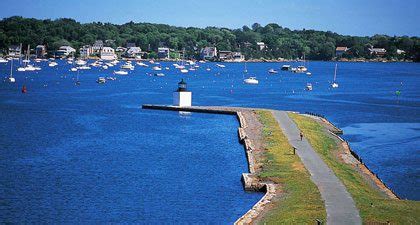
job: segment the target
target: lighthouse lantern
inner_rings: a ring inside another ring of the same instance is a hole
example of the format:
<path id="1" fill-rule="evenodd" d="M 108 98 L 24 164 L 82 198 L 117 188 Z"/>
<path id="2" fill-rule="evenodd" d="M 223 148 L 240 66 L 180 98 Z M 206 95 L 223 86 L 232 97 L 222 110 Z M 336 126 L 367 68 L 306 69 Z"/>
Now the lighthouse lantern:
<path id="1" fill-rule="evenodd" d="M 187 83 L 182 79 L 178 84 L 178 88 L 173 94 L 173 104 L 174 106 L 187 107 L 192 105 L 192 92 L 188 91 L 187 88 Z"/>

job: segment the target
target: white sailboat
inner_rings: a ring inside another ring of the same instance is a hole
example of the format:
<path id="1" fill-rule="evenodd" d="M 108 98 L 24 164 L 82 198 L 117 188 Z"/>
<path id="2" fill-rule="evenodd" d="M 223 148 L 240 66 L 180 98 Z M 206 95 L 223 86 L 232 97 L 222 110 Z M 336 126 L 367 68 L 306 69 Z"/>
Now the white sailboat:
<path id="1" fill-rule="evenodd" d="M 250 77 L 246 79 L 244 79 L 244 82 L 247 84 L 255 84 L 255 85 L 259 83 L 259 81 L 255 78 L 257 77 Z"/>
<path id="2" fill-rule="evenodd" d="M 7 81 L 10 83 L 14 83 L 16 81 L 14 77 L 13 76 L 13 60 L 11 60 L 11 63 L 10 74 Z"/>
<path id="3" fill-rule="evenodd" d="M 251 84 L 255 85 L 259 83 L 259 82 L 256 77 L 250 77 L 248 78 L 243 80 L 245 84 Z M 247 74 L 248 70 L 245 68 L 243 75 L 243 79 L 244 77 L 244 75 Z"/>
<path id="4" fill-rule="evenodd" d="M 336 83 L 337 68 L 337 64 L 336 62 L 334 76 L 333 83 L 331 84 L 332 88 L 338 88 L 339 86 L 337 82 Z"/>
<path id="5" fill-rule="evenodd" d="M 307 91 L 312 91 L 313 89 L 313 87 L 311 83 L 307 83 L 306 88 Z"/>
<path id="6" fill-rule="evenodd" d="M 121 75 L 128 75 L 128 72 L 124 70 L 120 70 L 118 71 L 114 71 L 114 74 Z"/>

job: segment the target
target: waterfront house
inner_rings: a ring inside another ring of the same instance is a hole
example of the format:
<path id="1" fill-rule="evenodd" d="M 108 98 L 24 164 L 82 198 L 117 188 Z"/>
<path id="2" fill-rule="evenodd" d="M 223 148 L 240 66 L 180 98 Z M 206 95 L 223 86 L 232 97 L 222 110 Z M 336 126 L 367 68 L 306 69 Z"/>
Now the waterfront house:
<path id="1" fill-rule="evenodd" d="M 158 50 L 158 58 L 163 59 L 169 59 L 170 57 L 170 49 L 166 47 L 159 47 Z"/>
<path id="2" fill-rule="evenodd" d="M 383 57 L 386 53 L 386 49 L 382 48 L 369 48 L 370 53 L 371 55 L 375 55 L 381 57 Z"/>
<path id="3" fill-rule="evenodd" d="M 336 57 L 340 57 L 346 52 L 349 50 L 347 47 L 336 47 L 336 51 L 335 54 L 336 52 Z"/>
<path id="4" fill-rule="evenodd" d="M 141 58 L 142 51 L 140 47 L 132 47 L 128 48 L 125 54 L 126 57 L 133 58 Z"/>
<path id="5" fill-rule="evenodd" d="M 8 51 L 8 55 L 12 57 L 19 57 L 21 56 L 22 44 L 18 45 L 15 45 L 9 46 Z"/>
<path id="6" fill-rule="evenodd" d="M 79 49 L 80 55 L 82 58 L 86 58 L 90 56 L 93 53 L 92 46 L 88 45 L 84 45 L 83 47 Z"/>
<path id="7" fill-rule="evenodd" d="M 46 46 L 44 45 L 39 45 L 37 46 L 36 46 L 35 50 L 36 58 L 44 58 L 47 52 L 46 51 Z"/>
<path id="8" fill-rule="evenodd" d="M 56 51 L 55 56 L 57 57 L 61 57 L 61 58 L 69 56 L 71 54 L 76 52 L 76 50 L 70 46 L 62 46 Z"/>
<path id="9" fill-rule="evenodd" d="M 232 56 L 232 52 L 230 51 L 219 51 L 218 53 L 218 57 L 220 61 L 231 60 L 233 55 Z"/>
<path id="10" fill-rule="evenodd" d="M 214 60 L 217 56 L 217 48 L 215 47 L 204 47 L 206 48 L 202 48 L 200 52 L 200 58 L 203 60 Z"/>
<path id="11" fill-rule="evenodd" d="M 233 52 L 232 55 L 232 60 L 236 62 L 241 62 L 245 60 L 244 54 L 243 56 L 241 52 Z"/>
<path id="12" fill-rule="evenodd" d="M 267 47 L 264 42 L 258 42 L 256 43 L 257 45 L 259 50 L 261 51 L 265 49 Z"/>
<path id="13" fill-rule="evenodd" d="M 117 59 L 117 57 L 113 48 L 109 47 L 102 47 L 101 51 L 100 52 L 100 58 L 103 60 L 113 60 Z"/>
<path id="14" fill-rule="evenodd" d="M 103 41 L 101 40 L 96 40 L 92 47 L 93 54 L 97 54 L 101 52 L 101 50 L 104 46 Z"/>

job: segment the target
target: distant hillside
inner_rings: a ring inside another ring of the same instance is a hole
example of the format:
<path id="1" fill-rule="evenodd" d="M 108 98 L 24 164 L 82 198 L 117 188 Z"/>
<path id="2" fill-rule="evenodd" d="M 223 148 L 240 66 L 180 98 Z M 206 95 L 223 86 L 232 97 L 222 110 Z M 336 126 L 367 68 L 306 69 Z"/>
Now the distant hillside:
<path id="1" fill-rule="evenodd" d="M 307 59 L 316 60 L 329 60 L 335 57 L 336 47 L 341 46 L 351 48 L 341 56 L 347 58 L 361 57 L 371 58 L 376 56 L 371 55 L 368 48 L 373 47 L 386 49 L 385 58 L 408 59 L 420 61 L 420 37 L 392 37 L 384 35 L 376 35 L 372 37 L 360 37 L 341 35 L 336 33 L 311 30 L 291 30 L 272 23 L 262 27 L 257 22 L 250 27 L 244 26 L 239 29 L 233 29 L 209 27 L 203 29 L 178 27 L 160 24 L 140 23 L 131 22 L 121 25 L 116 25 L 108 23 L 92 23 L 82 24 L 72 19 L 42 20 L 17 17 L 11 17 L 0 20 L 0 49 L 6 52 L 9 45 L 23 43 L 24 46 L 28 44 L 35 46 L 39 44 L 45 44 L 50 52 L 62 45 L 68 44 L 77 49 L 85 44 L 92 44 L 98 39 L 115 41 L 108 44 L 112 47 L 125 46 L 127 42 L 132 42 L 146 51 L 155 51 L 160 46 L 166 46 L 176 50 L 181 50 L 185 48 L 188 57 L 197 57 L 200 48 L 207 46 L 215 46 L 219 50 L 241 51 L 248 58 L 258 58 L 275 59 L 279 58 L 294 59 L 305 55 Z M 264 42 L 267 47 L 261 50 L 256 42 Z M 405 51 L 405 54 L 397 54 L 397 49 Z"/>

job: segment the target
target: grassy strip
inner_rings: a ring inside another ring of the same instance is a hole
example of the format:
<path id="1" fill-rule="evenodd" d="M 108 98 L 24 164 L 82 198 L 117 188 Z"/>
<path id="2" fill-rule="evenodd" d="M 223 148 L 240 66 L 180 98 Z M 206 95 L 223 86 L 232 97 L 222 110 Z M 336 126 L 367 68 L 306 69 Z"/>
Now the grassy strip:
<path id="1" fill-rule="evenodd" d="M 359 210 L 364 223 L 369 222 L 384 222 L 389 221 L 393 224 L 420 224 L 420 202 L 416 201 L 402 200 L 394 200 L 388 199 L 382 195 L 378 190 L 374 188 L 356 171 L 350 165 L 340 162 L 335 153 L 339 148 L 337 142 L 332 138 L 326 134 L 325 128 L 316 121 L 310 118 L 289 112 L 289 115 L 296 123 L 315 150 L 319 153 L 322 158 L 344 184 L 354 199 Z"/>
<path id="2" fill-rule="evenodd" d="M 257 111 L 260 121 L 263 125 L 263 135 L 266 151 L 262 172 L 258 175 L 262 178 L 282 185 L 283 196 L 280 200 L 276 202 L 276 206 L 268 212 L 261 222 L 269 224 L 315 224 L 315 219 L 320 219 L 326 222 L 326 210 L 320 194 L 315 184 L 310 180 L 310 176 L 297 155 L 293 155 L 292 148 L 270 111 Z"/>

